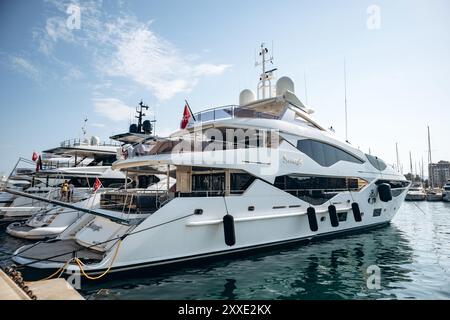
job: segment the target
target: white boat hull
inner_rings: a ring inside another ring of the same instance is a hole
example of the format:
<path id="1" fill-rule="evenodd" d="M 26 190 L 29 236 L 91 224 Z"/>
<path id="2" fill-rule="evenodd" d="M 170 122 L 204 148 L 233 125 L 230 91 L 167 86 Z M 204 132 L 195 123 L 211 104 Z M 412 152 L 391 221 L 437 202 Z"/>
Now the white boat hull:
<path id="1" fill-rule="evenodd" d="M 369 204 L 367 200 L 374 186 L 368 187 L 358 193 L 341 193 L 330 201 L 336 206 L 338 212 L 347 212 L 346 221 L 340 221 L 338 226 L 332 227 L 328 210 L 329 203 L 315 207 L 318 227 L 318 231 L 312 231 L 306 211 L 310 205 L 294 197 L 258 180 L 243 196 L 226 197 L 226 207 L 223 197 L 197 198 L 175 198 L 144 221 L 123 240 L 113 263 L 113 258 L 116 252 L 116 240 L 121 234 L 116 232 L 116 238 L 110 236 L 102 239 L 93 229 L 92 243 L 110 240 L 112 245 L 101 262 L 85 265 L 85 270 L 94 274 L 101 272 L 111 266 L 112 271 L 116 271 L 160 265 L 239 252 L 304 240 L 308 240 L 377 226 L 388 223 L 399 209 L 404 199 L 406 191 L 387 202 L 378 201 Z M 227 212 L 234 217 L 236 244 L 228 247 L 224 240 L 224 228 L 222 218 Z M 41 262 L 31 265 L 36 268 L 60 268 L 65 262 Z M 363 216 L 360 222 L 355 221 L 351 207 L 352 202 L 358 203 Z M 23 247 L 17 251 L 13 261 L 22 264 L 33 262 L 30 258 L 20 256 L 20 251 L 27 248 Z M 191 215 L 198 208 L 204 210 L 202 215 Z M 85 234 L 82 242 L 85 247 L 89 245 Z M 68 269 L 79 270 L 77 265 L 69 265 Z M 273 209 L 273 207 L 283 204 L 285 208 Z M 255 206 L 255 211 L 249 211 L 248 206 Z M 267 198 L 268 191 L 272 196 Z M 176 234 L 177 238 L 169 236 Z"/>

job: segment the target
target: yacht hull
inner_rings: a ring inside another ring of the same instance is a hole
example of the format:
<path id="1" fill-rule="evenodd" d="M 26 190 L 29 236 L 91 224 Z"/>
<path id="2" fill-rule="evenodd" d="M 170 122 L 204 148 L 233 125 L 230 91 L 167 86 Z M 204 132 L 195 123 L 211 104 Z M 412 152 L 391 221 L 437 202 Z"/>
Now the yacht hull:
<path id="1" fill-rule="evenodd" d="M 450 192 L 447 192 L 443 194 L 443 196 L 442 200 L 446 202 L 450 202 Z"/>
<path id="2" fill-rule="evenodd" d="M 441 194 L 428 194 L 426 198 L 427 201 L 431 202 L 438 201 L 442 201 L 443 199 L 443 195 Z"/>
<path id="3" fill-rule="evenodd" d="M 425 194 L 421 195 L 423 194 L 412 194 L 414 195 L 408 194 L 405 199 L 405 201 L 424 201 L 426 200 L 426 196 Z"/>
<path id="4" fill-rule="evenodd" d="M 351 229 L 321 234 L 311 237 L 309 236 L 270 243 L 220 251 L 169 259 L 145 262 L 131 265 L 112 267 L 107 273 L 127 272 L 126 271 L 146 269 L 150 270 L 166 266 L 179 266 L 186 263 L 192 263 L 204 261 L 213 261 L 216 259 L 224 259 L 228 257 L 241 257 L 247 254 L 252 253 L 262 252 L 278 248 L 284 248 L 292 246 L 298 246 L 307 244 L 316 241 L 324 241 L 330 239 L 334 239 L 343 236 L 362 233 L 371 230 L 385 227 L 389 225 L 391 221 L 387 221 L 365 226 L 357 227 Z M 53 268 L 47 263 L 35 263 L 30 267 L 38 269 L 56 270 L 60 268 L 61 264 L 52 264 Z M 20 257 L 16 257 L 12 260 L 20 264 L 26 264 L 31 263 L 34 261 Z M 104 273 L 108 268 L 91 270 L 86 268 L 85 270 L 90 270 L 89 275 L 98 275 Z M 68 267 L 67 270 L 79 270 L 77 267 L 73 268 Z"/>
<path id="5" fill-rule="evenodd" d="M 306 209 L 311 206 L 296 198 L 261 182 L 254 187 L 261 193 L 249 191 L 246 195 L 234 197 L 226 197 L 226 207 L 223 197 L 197 198 L 176 198 L 149 217 L 136 228 L 131 230 L 123 240 L 116 253 L 117 240 L 113 241 L 100 262 L 85 264 L 84 270 L 90 274 L 98 274 L 111 267 L 111 272 L 164 265 L 249 251 L 345 234 L 349 232 L 359 232 L 389 223 L 400 207 L 404 199 L 406 191 L 389 202 L 378 201 L 370 203 L 367 200 L 374 189 L 369 187 L 358 193 L 342 193 L 331 200 L 341 217 L 345 212 L 346 219 L 339 222 L 337 226 L 332 225 L 328 208 L 329 202 L 321 206 L 315 206 L 318 229 L 313 232 Z M 47 258 L 53 250 L 47 248 L 47 255 L 33 256 L 32 251 L 26 246 L 17 250 L 13 260 L 20 264 L 27 264 L 34 261 Z M 227 245 L 224 236 L 223 216 L 228 213 L 234 216 L 236 243 L 232 246 Z M 33 268 L 50 269 L 62 267 L 66 261 L 44 261 L 31 264 Z M 362 220 L 355 219 L 351 206 L 352 201 L 358 203 L 363 214 Z M 87 230 L 93 234 L 92 239 L 100 243 L 99 232 L 95 230 Z M 202 215 L 188 215 L 200 207 L 204 210 Z M 86 236 L 82 239 L 77 239 L 78 243 L 83 239 L 83 247 L 88 248 L 89 244 Z M 103 227 L 96 221 L 95 228 L 104 231 L 107 227 L 106 223 Z M 78 272 L 79 266 L 70 264 L 67 269 Z M 285 203 L 285 208 L 273 209 L 276 204 Z M 255 204 L 255 210 L 250 212 L 247 208 Z M 104 240 L 118 239 L 109 235 Z M 121 234 L 113 233 L 119 238 Z M 27 254 L 20 254 L 26 250 Z"/>

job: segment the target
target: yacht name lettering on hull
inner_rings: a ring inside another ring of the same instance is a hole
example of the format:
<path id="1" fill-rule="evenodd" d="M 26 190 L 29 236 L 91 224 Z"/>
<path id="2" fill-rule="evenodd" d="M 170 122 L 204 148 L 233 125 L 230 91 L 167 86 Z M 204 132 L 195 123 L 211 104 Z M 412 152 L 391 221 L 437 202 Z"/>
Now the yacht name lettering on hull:
<path id="1" fill-rule="evenodd" d="M 290 164 L 298 166 L 302 166 L 304 161 L 300 158 L 289 158 L 284 155 L 283 154 L 282 160 L 284 164 Z"/>

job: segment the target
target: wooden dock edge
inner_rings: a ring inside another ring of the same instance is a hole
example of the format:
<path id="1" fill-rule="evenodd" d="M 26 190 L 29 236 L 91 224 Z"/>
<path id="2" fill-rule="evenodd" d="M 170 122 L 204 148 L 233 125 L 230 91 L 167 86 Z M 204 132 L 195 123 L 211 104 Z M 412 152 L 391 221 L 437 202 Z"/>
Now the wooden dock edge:
<path id="1" fill-rule="evenodd" d="M 30 282 L 26 282 L 27 287 L 31 290 L 38 300 L 85 300 L 65 279 L 59 278 L 49 280 Z M 0 300 L 32 300 L 8 275 L 7 275 L 0 269 Z"/>

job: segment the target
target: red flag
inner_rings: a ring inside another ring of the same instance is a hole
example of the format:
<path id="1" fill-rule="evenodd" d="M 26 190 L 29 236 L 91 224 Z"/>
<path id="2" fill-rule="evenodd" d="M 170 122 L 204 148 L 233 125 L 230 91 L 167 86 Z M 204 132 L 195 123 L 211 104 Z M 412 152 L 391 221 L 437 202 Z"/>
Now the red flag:
<path id="1" fill-rule="evenodd" d="M 188 123 L 191 116 L 191 114 L 188 107 L 187 103 L 186 103 L 184 108 L 183 115 L 180 125 L 181 130 L 182 129 L 185 129 Z"/>
<path id="2" fill-rule="evenodd" d="M 36 161 L 38 158 L 38 156 L 36 152 L 34 150 L 32 156 L 32 161 Z"/>
<path id="3" fill-rule="evenodd" d="M 94 184 L 94 189 L 93 189 L 95 193 L 101 186 L 101 183 L 99 179 L 97 177 Z"/>

